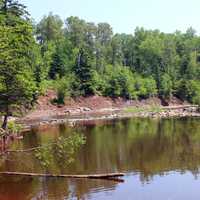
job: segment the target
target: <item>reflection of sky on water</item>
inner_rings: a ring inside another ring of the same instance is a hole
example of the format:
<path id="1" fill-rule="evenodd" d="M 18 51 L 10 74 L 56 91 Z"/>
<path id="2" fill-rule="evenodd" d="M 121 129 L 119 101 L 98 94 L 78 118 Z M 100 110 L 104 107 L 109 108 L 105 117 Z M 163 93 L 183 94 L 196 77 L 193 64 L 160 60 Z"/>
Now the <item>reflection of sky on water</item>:
<path id="1" fill-rule="evenodd" d="M 200 181 L 199 177 L 195 177 L 191 172 L 186 172 L 183 174 L 179 172 L 168 172 L 162 176 L 156 175 L 152 178 L 150 182 L 142 183 L 140 179 L 140 174 L 129 174 L 124 177 L 125 183 L 118 183 L 110 181 L 104 180 L 80 180 L 58 179 L 49 178 L 45 179 L 42 178 L 31 180 L 27 178 L 20 180 L 20 182 L 9 182 L 10 191 L 4 184 L 0 184 L 0 200 L 69 200 L 75 200 L 79 199 L 84 200 L 200 200 Z"/>
<path id="2" fill-rule="evenodd" d="M 118 184 L 114 190 L 106 191 L 91 192 L 86 199 L 101 200 L 140 200 L 196 200 L 200 200 L 200 179 L 194 177 L 194 175 L 189 172 L 182 174 L 178 172 L 171 172 L 163 176 L 156 175 L 149 183 L 141 183 L 139 175 L 132 175 L 125 177 L 125 183 Z"/>

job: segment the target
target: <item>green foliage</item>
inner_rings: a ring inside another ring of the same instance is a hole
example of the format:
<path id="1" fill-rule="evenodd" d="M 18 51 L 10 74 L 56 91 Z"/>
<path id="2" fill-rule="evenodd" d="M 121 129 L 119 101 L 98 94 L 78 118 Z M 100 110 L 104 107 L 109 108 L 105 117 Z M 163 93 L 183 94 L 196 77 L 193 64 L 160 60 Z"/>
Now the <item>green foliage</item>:
<path id="1" fill-rule="evenodd" d="M 5 133 L 1 133 L 1 136 L 5 136 L 7 137 L 9 135 L 15 135 L 19 134 L 22 130 L 22 128 L 23 128 L 21 124 L 19 124 L 14 121 L 8 121 L 7 126 L 4 132 Z"/>
<path id="2" fill-rule="evenodd" d="M 51 162 L 53 162 L 53 157 L 51 153 L 50 154 L 51 148 L 51 146 L 43 146 L 41 147 L 35 151 L 35 156 L 38 160 L 43 168 L 45 168 L 45 169 L 49 167 Z"/>
<path id="3" fill-rule="evenodd" d="M 81 95 L 85 96 L 95 94 L 96 87 L 97 86 L 93 84 L 94 80 L 94 70 L 91 65 L 91 61 L 89 56 L 86 50 L 82 49 L 81 49 L 77 57 L 77 61 L 76 64 L 73 69 L 74 70 L 75 78 L 74 88 L 75 90 L 79 90 Z"/>
<path id="4" fill-rule="evenodd" d="M 8 133 L 11 134 L 17 134 L 21 132 L 22 128 L 23 127 L 19 124 L 18 124 L 14 121 L 9 121 L 7 127 Z"/>
<path id="5" fill-rule="evenodd" d="M 49 80 L 45 79 L 41 81 L 43 82 L 40 83 L 40 89 L 39 87 L 40 91 L 39 90 L 40 93 L 38 94 L 44 95 L 48 89 L 55 89 L 55 84 L 54 80 Z"/>
<path id="6" fill-rule="evenodd" d="M 50 66 L 49 75 L 51 79 L 55 79 L 58 74 L 61 79 L 65 74 L 65 61 L 66 61 L 68 60 L 64 59 L 63 55 L 61 54 L 63 54 L 62 49 L 60 49 L 57 47 L 54 54 L 53 54 L 52 58 L 52 62 Z"/>
<path id="7" fill-rule="evenodd" d="M 54 162 L 55 162 L 62 165 L 66 165 L 70 164 L 74 161 L 76 152 L 80 147 L 86 143 L 86 141 L 85 136 L 78 134 L 71 134 L 70 136 L 66 137 L 60 136 L 55 143 L 48 144 L 40 147 L 35 150 L 35 155 L 38 160 L 43 168 L 48 169 L 49 166 Z"/>
<path id="8" fill-rule="evenodd" d="M 147 78 L 145 78 L 144 81 L 144 86 L 146 89 L 145 93 L 142 95 L 146 98 L 156 96 L 158 92 L 157 90 L 156 81 L 151 77 Z"/>
<path id="9" fill-rule="evenodd" d="M 107 96 L 116 97 L 120 97 L 118 96 L 129 99 L 147 98 L 153 96 L 157 94 L 156 83 L 152 77 L 146 78 L 144 78 L 139 75 L 135 73 L 132 73 L 130 69 L 127 67 L 120 66 L 116 67 L 107 67 L 107 76 L 107 80 L 105 86 L 105 90 L 104 94 Z"/>
<path id="10" fill-rule="evenodd" d="M 200 81 L 192 80 L 191 80 L 187 83 L 186 87 L 187 95 L 188 100 L 192 103 L 200 105 Z"/>
<path id="11" fill-rule="evenodd" d="M 57 93 L 57 97 L 54 101 L 55 103 L 60 104 L 65 104 L 65 97 L 67 97 L 71 96 L 71 85 L 73 81 L 73 78 L 72 77 L 68 78 L 64 77 L 61 79 L 57 79 L 54 83 L 54 88 L 56 89 Z"/>
<path id="12" fill-rule="evenodd" d="M 144 78 L 138 75 L 135 75 L 135 87 L 137 92 L 137 96 L 140 98 L 147 98 L 152 97 L 157 95 L 157 91 L 156 82 L 152 77 Z"/>
<path id="13" fill-rule="evenodd" d="M 172 95 L 173 87 L 171 78 L 168 74 L 164 74 L 161 78 L 160 90 L 160 94 L 165 98 L 169 99 Z"/>
<path id="14" fill-rule="evenodd" d="M 49 77 L 52 79 L 55 79 L 58 75 L 60 79 L 61 78 L 71 71 L 71 69 L 74 64 L 75 61 L 74 56 L 75 58 L 75 53 L 72 49 L 71 44 L 68 40 L 64 40 L 64 39 L 57 42 L 56 41 L 55 47 L 56 45 L 54 53 L 52 55 L 52 61 L 50 65 L 49 73 Z"/>
<path id="15" fill-rule="evenodd" d="M 158 95 L 163 98 L 169 98 L 173 95 L 194 103 L 199 103 L 200 59 L 200 37 L 195 34 L 195 29 L 189 28 L 185 33 L 177 32 L 170 34 L 163 33 L 158 30 L 146 30 L 143 28 L 136 28 L 134 34 L 113 34 L 112 27 L 107 23 L 100 23 L 95 25 L 77 17 L 69 17 L 63 22 L 60 17 L 51 13 L 47 16 L 44 16 L 40 22 L 35 25 L 30 21 L 29 16 L 24 5 L 15 0 L 4 1 L 0 0 L 0 112 L 7 116 L 11 115 L 14 108 L 20 108 L 34 103 L 38 95 L 42 94 L 49 87 L 55 88 L 57 92 L 57 96 L 56 103 L 63 104 L 66 96 L 85 96 L 98 94 L 113 97 L 120 97 L 130 99 L 140 99 L 147 98 Z"/>
<path id="16" fill-rule="evenodd" d="M 113 35 L 112 28 L 106 23 L 100 23 L 96 26 L 95 24 L 87 22 L 77 17 L 69 17 L 66 21 L 66 27 L 63 29 L 65 33 L 63 41 L 60 50 L 56 47 L 55 53 L 51 55 L 52 60 L 50 70 L 50 77 L 54 78 L 58 75 L 61 77 L 66 75 L 75 74 L 75 78 L 72 84 L 72 96 L 77 96 L 81 95 L 85 96 L 90 95 L 97 94 L 114 97 L 121 97 L 130 99 L 147 98 L 158 95 L 164 98 L 169 98 L 173 95 L 180 96 L 184 99 L 188 99 L 187 94 L 182 94 L 181 90 L 180 77 L 184 80 L 189 80 L 198 79 L 198 74 L 200 74 L 198 58 L 198 54 L 200 41 L 196 36 L 193 31 L 189 30 L 185 35 L 179 32 L 172 34 L 166 34 L 162 33 L 157 30 L 149 31 L 142 28 L 136 28 L 134 35 L 118 34 Z M 74 49 L 70 51 L 65 51 L 68 49 Z M 67 47 L 65 44 L 72 44 Z"/>
<path id="17" fill-rule="evenodd" d="M 62 37 L 63 32 L 62 28 L 63 24 L 63 22 L 58 15 L 54 15 L 51 13 L 50 12 L 48 16 L 44 16 L 41 21 L 37 24 L 36 31 L 37 38 L 40 43 L 43 44 L 46 42 L 58 40 Z"/>
<path id="18" fill-rule="evenodd" d="M 118 66 L 119 67 L 112 68 L 112 71 L 110 77 L 108 74 L 108 77 L 107 86 L 105 90 L 105 94 L 106 96 L 117 97 L 119 96 L 130 99 L 134 99 L 137 98 L 135 86 L 134 84 L 135 82 L 132 72 L 127 68 Z"/>
<path id="19" fill-rule="evenodd" d="M 5 22 L 2 26 L 0 23 L 0 88 L 0 105 L 1 113 L 2 111 L 6 117 L 12 114 L 13 107 L 18 107 L 26 105 L 30 103 L 33 99 L 34 94 L 36 90 L 36 85 L 34 79 L 33 73 L 34 63 L 30 62 L 32 53 L 32 48 L 35 44 L 33 36 L 32 27 L 29 21 L 24 19 L 25 15 L 24 7 L 20 4 L 15 1 L 5 1 L 6 10 L 4 6 L 0 8 L 0 12 L 5 18 Z M 3 124 L 3 128 L 6 128 L 6 119 Z"/>
<path id="20" fill-rule="evenodd" d="M 44 78 L 47 79 L 49 78 L 49 74 L 50 70 L 53 60 L 53 55 L 55 54 L 56 48 L 55 42 L 51 41 L 46 42 L 44 44 L 40 45 L 40 51 L 42 62 L 42 73 L 44 74 Z"/>

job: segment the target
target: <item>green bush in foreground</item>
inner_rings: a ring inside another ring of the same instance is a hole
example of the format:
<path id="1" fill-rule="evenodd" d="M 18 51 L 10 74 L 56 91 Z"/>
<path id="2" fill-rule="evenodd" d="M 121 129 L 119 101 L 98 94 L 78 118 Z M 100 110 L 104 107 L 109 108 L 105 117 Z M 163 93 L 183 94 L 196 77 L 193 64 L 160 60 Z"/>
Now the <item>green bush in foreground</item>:
<path id="1" fill-rule="evenodd" d="M 55 162 L 61 165 L 61 166 L 70 164 L 74 161 L 75 157 L 75 155 L 80 147 L 86 143 L 86 139 L 84 135 L 74 133 L 67 137 L 62 136 L 57 139 L 55 143 L 52 143 L 44 145 L 40 147 L 36 148 L 35 152 L 35 156 L 38 160 L 43 168 L 46 169 L 47 169 Z"/>

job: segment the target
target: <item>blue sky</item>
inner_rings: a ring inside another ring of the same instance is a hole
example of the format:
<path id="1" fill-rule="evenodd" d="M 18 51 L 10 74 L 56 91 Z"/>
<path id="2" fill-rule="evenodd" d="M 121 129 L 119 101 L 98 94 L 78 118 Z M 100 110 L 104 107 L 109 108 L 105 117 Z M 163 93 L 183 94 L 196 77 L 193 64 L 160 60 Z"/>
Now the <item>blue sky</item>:
<path id="1" fill-rule="evenodd" d="M 115 33 L 133 33 L 135 28 L 138 26 L 141 27 L 141 26 L 147 29 L 159 29 L 164 32 L 173 32 L 177 30 L 185 31 L 188 27 L 192 26 L 200 34 L 200 0 L 18 0 L 24 3 L 27 7 L 33 18 L 37 21 L 41 19 L 43 15 L 47 14 L 51 11 L 55 14 L 59 14 L 63 20 L 70 16 L 78 16 L 90 22 L 91 21 L 96 23 L 101 22 L 108 22 L 112 26 Z"/>

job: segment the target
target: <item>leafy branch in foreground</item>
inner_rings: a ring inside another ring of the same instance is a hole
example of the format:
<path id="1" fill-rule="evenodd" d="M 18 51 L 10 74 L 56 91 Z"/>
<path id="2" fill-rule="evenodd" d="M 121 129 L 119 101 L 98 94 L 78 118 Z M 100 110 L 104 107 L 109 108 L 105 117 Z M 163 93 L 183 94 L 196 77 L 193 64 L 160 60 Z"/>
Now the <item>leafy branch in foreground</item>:
<path id="1" fill-rule="evenodd" d="M 86 137 L 80 134 L 73 134 L 67 137 L 61 136 L 60 136 L 55 143 L 47 144 L 49 145 L 44 145 L 40 147 L 35 150 L 35 157 L 39 160 L 42 167 L 46 169 L 55 161 L 55 162 L 60 164 L 65 165 L 71 164 L 74 160 L 75 155 L 80 146 L 85 144 L 86 142 Z"/>

